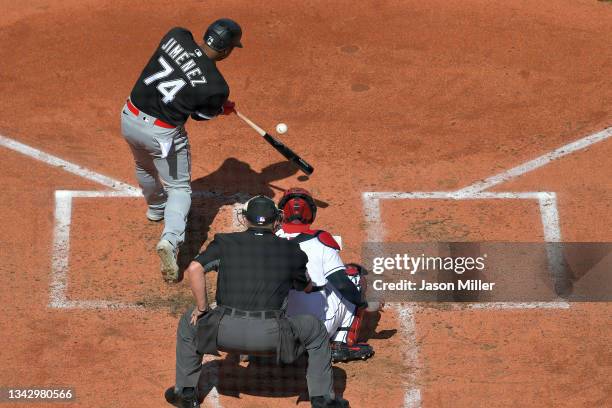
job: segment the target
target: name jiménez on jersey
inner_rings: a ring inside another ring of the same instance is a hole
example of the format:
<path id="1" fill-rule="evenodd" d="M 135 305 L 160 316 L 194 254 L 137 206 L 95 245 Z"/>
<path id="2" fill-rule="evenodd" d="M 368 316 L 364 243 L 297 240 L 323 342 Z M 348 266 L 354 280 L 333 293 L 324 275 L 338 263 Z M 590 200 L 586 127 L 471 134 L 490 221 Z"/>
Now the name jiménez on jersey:
<path id="1" fill-rule="evenodd" d="M 161 46 L 161 48 L 180 68 L 185 74 L 190 81 L 190 85 L 194 87 L 198 84 L 203 84 L 207 83 L 206 79 L 199 67 L 197 67 L 193 57 L 201 57 L 202 53 L 200 49 L 195 49 L 194 52 L 188 52 L 179 44 L 177 40 L 172 37 L 166 43 Z"/>

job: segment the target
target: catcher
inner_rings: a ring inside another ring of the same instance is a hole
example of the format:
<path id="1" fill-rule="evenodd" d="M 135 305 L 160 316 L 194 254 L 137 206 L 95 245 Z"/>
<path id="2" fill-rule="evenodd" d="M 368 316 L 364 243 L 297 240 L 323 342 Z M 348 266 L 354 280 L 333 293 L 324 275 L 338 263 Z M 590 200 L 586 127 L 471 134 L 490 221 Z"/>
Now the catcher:
<path id="1" fill-rule="evenodd" d="M 369 307 L 362 290 L 365 285 L 365 269 L 356 264 L 344 264 L 339 256 L 340 247 L 331 234 L 322 230 L 312 230 L 311 225 L 315 219 L 317 207 L 313 198 L 307 190 L 299 188 L 291 188 L 285 192 L 278 204 L 284 215 L 282 227 L 276 232 L 277 236 L 297 242 L 308 257 L 307 271 L 312 284 L 304 291 L 291 290 L 288 296 L 286 313 L 288 317 L 303 314 L 309 314 L 316 317 L 324 323 L 332 341 L 332 358 L 334 362 L 356 360 L 364 360 L 374 355 L 374 350 L 369 344 L 357 342 L 359 328 L 361 324 L 364 311 Z"/>

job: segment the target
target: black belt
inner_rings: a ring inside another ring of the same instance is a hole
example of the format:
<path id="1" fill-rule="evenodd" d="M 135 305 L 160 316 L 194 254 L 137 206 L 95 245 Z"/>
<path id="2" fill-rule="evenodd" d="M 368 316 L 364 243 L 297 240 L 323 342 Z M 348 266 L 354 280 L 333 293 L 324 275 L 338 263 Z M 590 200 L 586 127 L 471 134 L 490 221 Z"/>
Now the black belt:
<path id="1" fill-rule="evenodd" d="M 268 311 L 246 311 L 225 306 L 220 306 L 225 309 L 224 315 L 229 315 L 229 316 L 249 318 L 258 319 L 275 319 L 281 316 L 281 311 L 272 310 Z"/>
<path id="2" fill-rule="evenodd" d="M 321 286 L 312 286 L 311 292 L 313 292 L 324 291 L 325 289 L 325 285 Z"/>

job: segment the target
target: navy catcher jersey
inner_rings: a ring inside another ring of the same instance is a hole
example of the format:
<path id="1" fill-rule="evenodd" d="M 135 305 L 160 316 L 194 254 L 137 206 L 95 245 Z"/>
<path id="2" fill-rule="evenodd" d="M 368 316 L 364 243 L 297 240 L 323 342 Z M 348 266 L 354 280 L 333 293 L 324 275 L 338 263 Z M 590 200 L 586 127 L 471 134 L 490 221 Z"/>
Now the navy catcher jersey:
<path id="1" fill-rule="evenodd" d="M 229 95 L 229 88 L 224 78 L 218 70 L 214 61 L 208 58 L 194 40 L 193 35 L 186 29 L 177 27 L 172 29 L 164 36 L 155 52 L 145 67 L 132 90 L 130 97 L 133 104 L 139 109 L 146 113 L 170 124 L 177 126 L 184 124 L 190 115 L 197 120 L 205 120 L 210 119 L 222 112 L 222 107 Z"/>

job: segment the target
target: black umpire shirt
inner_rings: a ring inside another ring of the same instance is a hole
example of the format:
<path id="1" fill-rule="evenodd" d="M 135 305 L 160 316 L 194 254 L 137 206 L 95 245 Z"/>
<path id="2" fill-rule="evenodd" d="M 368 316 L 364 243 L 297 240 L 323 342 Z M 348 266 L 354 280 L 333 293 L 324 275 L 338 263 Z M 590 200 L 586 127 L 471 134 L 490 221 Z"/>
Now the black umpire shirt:
<path id="1" fill-rule="evenodd" d="M 190 115 L 194 120 L 206 120 L 211 119 L 222 112 L 222 106 L 227 101 L 229 94 L 229 88 L 224 78 L 216 67 L 215 61 L 208 58 L 194 40 L 191 32 L 183 28 L 177 27 L 171 30 L 165 35 L 136 82 L 130 96 L 132 103 L 139 109 L 146 113 L 170 124 L 177 126 L 184 124 Z"/>
<path id="2" fill-rule="evenodd" d="M 306 273 L 307 255 L 300 249 L 299 244 L 276 236 L 272 231 L 254 228 L 250 228 L 245 232 L 217 234 L 207 248 L 194 259 L 207 270 L 216 267 L 218 271 L 216 299 L 217 304 L 247 311 L 280 310 L 290 289 L 304 290 L 308 283 Z"/>

